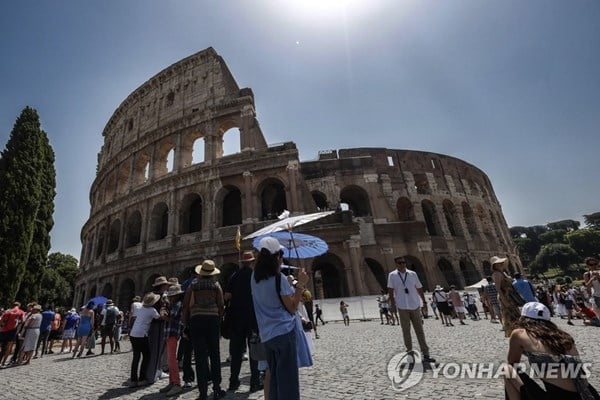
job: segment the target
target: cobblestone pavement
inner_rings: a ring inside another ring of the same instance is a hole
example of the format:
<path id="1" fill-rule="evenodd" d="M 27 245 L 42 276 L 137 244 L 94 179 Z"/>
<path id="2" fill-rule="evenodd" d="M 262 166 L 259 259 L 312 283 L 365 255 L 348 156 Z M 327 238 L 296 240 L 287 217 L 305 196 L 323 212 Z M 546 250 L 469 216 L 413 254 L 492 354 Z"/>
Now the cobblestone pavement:
<path id="1" fill-rule="evenodd" d="M 361 322 L 353 321 L 348 328 L 340 323 L 331 323 L 319 328 L 321 338 L 316 341 L 315 366 L 301 370 L 302 399 L 428 399 L 437 398 L 454 399 L 503 399 L 503 388 L 501 379 L 464 379 L 432 378 L 432 371 L 427 371 L 420 383 L 404 392 L 394 392 L 387 376 L 387 363 L 394 354 L 404 350 L 399 326 L 382 326 L 379 321 Z M 0 370 L 0 379 L 3 383 L 0 399 L 20 400 L 25 399 L 166 399 L 157 391 L 168 383 L 164 379 L 148 387 L 132 389 L 122 386 L 128 376 L 132 354 L 125 339 L 122 346 L 124 353 L 75 359 L 66 354 L 49 355 L 32 361 L 31 365 Z M 508 343 L 497 325 L 485 320 L 469 322 L 467 326 L 443 327 L 439 320 L 429 319 L 425 321 L 426 336 L 433 356 L 441 363 L 454 362 L 466 363 L 483 362 L 489 363 L 504 361 Z M 565 320 L 554 320 L 574 337 L 584 361 L 599 360 L 598 328 L 582 326 L 581 321 L 576 321 L 576 326 L 567 326 Z M 249 367 L 245 362 L 242 369 L 242 385 L 236 393 L 229 392 L 225 399 L 263 399 L 262 393 L 249 394 Z M 228 388 L 229 368 L 225 361 L 228 342 L 222 340 L 223 388 Z M 194 399 L 199 395 L 195 386 L 178 397 L 183 400 Z M 591 380 L 595 387 L 600 387 L 600 367 L 597 373 L 593 365 Z"/>

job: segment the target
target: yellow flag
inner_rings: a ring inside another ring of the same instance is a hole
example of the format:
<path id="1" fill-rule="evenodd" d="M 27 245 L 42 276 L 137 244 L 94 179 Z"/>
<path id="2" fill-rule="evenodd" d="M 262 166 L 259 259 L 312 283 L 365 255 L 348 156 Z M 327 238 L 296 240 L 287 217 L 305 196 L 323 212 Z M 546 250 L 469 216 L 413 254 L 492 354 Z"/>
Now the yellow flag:
<path id="1" fill-rule="evenodd" d="M 240 226 L 238 226 L 237 229 L 235 241 L 235 247 L 239 252 L 241 249 L 241 235 Z"/>

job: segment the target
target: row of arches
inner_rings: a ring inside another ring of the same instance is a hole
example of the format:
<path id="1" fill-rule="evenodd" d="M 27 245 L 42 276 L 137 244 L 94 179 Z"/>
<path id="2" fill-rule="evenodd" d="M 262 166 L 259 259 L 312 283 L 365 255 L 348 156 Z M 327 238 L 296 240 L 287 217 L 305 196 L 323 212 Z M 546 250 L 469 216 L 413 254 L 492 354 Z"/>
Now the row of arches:
<path id="1" fill-rule="evenodd" d="M 213 146 L 219 150 L 216 154 L 217 158 L 241 152 L 241 136 L 239 128 L 232 127 L 215 136 L 207 138 L 202 132 L 192 132 L 182 135 L 180 141 L 175 137 L 168 138 L 150 148 L 141 150 L 130 159 L 123 162 L 103 179 L 96 189 L 94 205 L 97 207 L 112 201 L 129 190 L 145 183 L 152 179 L 156 179 L 173 172 L 204 162 L 208 151 L 207 147 L 209 140 L 215 142 Z"/>

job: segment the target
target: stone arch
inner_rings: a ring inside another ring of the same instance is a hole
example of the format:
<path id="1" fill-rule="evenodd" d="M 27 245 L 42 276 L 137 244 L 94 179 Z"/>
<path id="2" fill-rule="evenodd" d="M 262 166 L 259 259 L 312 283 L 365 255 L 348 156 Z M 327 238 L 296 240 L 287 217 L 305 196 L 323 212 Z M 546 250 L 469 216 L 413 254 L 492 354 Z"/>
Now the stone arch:
<path id="1" fill-rule="evenodd" d="M 344 263 L 338 256 L 332 253 L 327 253 L 314 259 L 312 264 L 313 280 L 315 287 L 315 294 L 316 298 L 336 298 L 348 296 L 348 292 L 346 280 Z"/>
<path id="2" fill-rule="evenodd" d="M 118 306 L 123 312 L 129 310 L 132 300 L 135 295 L 135 284 L 133 280 L 128 278 L 121 283 L 119 291 Z"/>
<path id="3" fill-rule="evenodd" d="M 455 205 L 451 201 L 447 199 L 443 201 L 443 210 L 444 214 L 447 224 L 449 230 L 452 236 L 463 236 L 462 228 L 460 222 L 457 211 Z"/>
<path id="4" fill-rule="evenodd" d="M 371 258 L 365 258 L 365 262 L 372 273 L 375 279 L 379 285 L 381 289 L 387 291 L 387 279 L 383 268 L 380 263 L 375 260 Z"/>
<path id="5" fill-rule="evenodd" d="M 404 258 L 407 264 L 406 265 L 407 268 L 416 272 L 419 279 L 425 290 L 430 290 L 432 289 L 429 284 L 426 272 L 424 267 L 422 263 L 419 258 L 409 255 L 405 255 Z"/>
<path id="6" fill-rule="evenodd" d="M 126 247 L 131 247 L 136 245 L 140 243 L 141 239 L 142 216 L 140 211 L 137 210 L 130 214 L 127 219 L 126 232 Z"/>
<path id="7" fill-rule="evenodd" d="M 241 132 L 238 127 L 235 126 L 223 131 L 221 138 L 222 138 L 222 156 L 225 156 L 240 153 L 241 151 Z"/>
<path id="8" fill-rule="evenodd" d="M 400 197 L 396 203 L 396 207 L 398 215 L 399 220 L 404 222 L 413 221 L 415 220 L 415 216 L 414 209 L 412 202 L 406 197 Z"/>
<path id="9" fill-rule="evenodd" d="M 183 169 L 199 163 L 204 162 L 205 152 L 205 145 L 204 134 L 198 131 L 192 131 L 182 137 L 181 144 L 179 150 L 181 152 L 180 157 Z"/>
<path id="10" fill-rule="evenodd" d="M 163 239 L 167 236 L 168 232 L 168 228 L 169 210 L 167 204 L 163 202 L 159 202 L 154 206 L 151 214 L 150 227 L 150 240 L 158 240 Z"/>
<path id="11" fill-rule="evenodd" d="M 107 252 L 109 254 L 114 252 L 118 249 L 120 240 L 121 224 L 120 219 L 115 219 L 111 224 L 109 234 L 109 240 Z"/>
<path id="12" fill-rule="evenodd" d="M 312 197 L 316 207 L 318 211 L 324 211 L 329 209 L 327 201 L 326 195 L 319 191 L 312 191 L 311 194 Z"/>
<path id="13" fill-rule="evenodd" d="M 371 209 L 368 195 L 366 191 L 359 186 L 354 185 L 350 185 L 345 187 L 340 193 L 340 202 L 348 204 L 350 209 L 353 213 L 355 217 L 362 217 L 371 215 Z"/>
<path id="14" fill-rule="evenodd" d="M 103 225 L 100 229 L 98 236 L 96 250 L 95 259 L 100 258 L 100 257 L 103 253 L 104 249 L 104 245 L 106 234 L 106 227 L 104 226 Z"/>
<path id="15" fill-rule="evenodd" d="M 113 294 L 113 288 L 112 284 L 107 282 L 104 286 L 102 290 L 101 295 L 107 298 L 107 299 L 111 299 Z"/>
<path id="16" fill-rule="evenodd" d="M 464 279 L 466 287 L 478 282 L 482 279 L 481 273 L 477 270 L 474 264 L 469 260 L 463 257 L 459 262 L 459 267 Z"/>
<path id="17" fill-rule="evenodd" d="M 434 203 L 429 200 L 422 200 L 421 205 L 428 233 L 431 236 L 441 236 L 442 234 L 438 216 Z"/>
<path id="18" fill-rule="evenodd" d="M 258 191 L 261 204 L 261 218 L 264 220 L 276 219 L 283 211 L 287 209 L 287 202 L 285 188 L 284 184 L 279 179 L 273 178 L 267 178 L 259 184 L 259 189 Z"/>
<path id="19" fill-rule="evenodd" d="M 494 231 L 495 231 L 497 238 L 499 243 L 504 243 L 504 238 L 500 230 L 494 214 L 492 210 L 490 208 L 489 212 L 490 222 Z"/>
<path id="20" fill-rule="evenodd" d="M 136 186 L 142 185 L 148 181 L 150 176 L 150 157 L 147 153 L 143 152 L 138 152 L 135 156 L 133 176 L 133 184 Z"/>
<path id="21" fill-rule="evenodd" d="M 235 186 L 229 185 L 224 187 L 222 191 L 221 214 L 221 226 L 228 226 L 237 225 L 242 223 L 242 203 L 240 190 Z"/>
<path id="22" fill-rule="evenodd" d="M 162 275 L 154 273 L 156 274 L 154 274 L 150 275 L 146 281 L 144 287 L 144 293 L 147 293 L 152 291 L 153 290 L 153 286 L 155 279 L 159 277 Z"/>
<path id="23" fill-rule="evenodd" d="M 180 234 L 186 234 L 195 232 L 199 232 L 202 230 L 203 214 L 203 202 L 201 197 L 195 193 L 190 193 L 183 197 L 180 226 Z"/>
<path id="24" fill-rule="evenodd" d="M 235 263 L 231 262 L 230 263 L 226 263 L 219 267 L 221 274 L 220 272 L 219 279 L 218 277 L 219 282 L 223 288 L 226 288 L 230 281 L 233 274 L 239 270 L 239 265 Z"/>
<path id="25" fill-rule="evenodd" d="M 459 290 L 462 286 L 460 280 L 456 274 L 452 265 L 451 262 L 444 258 L 441 258 L 438 262 L 438 267 L 442 273 L 445 279 L 448 286 L 454 285 Z"/>
<path id="26" fill-rule="evenodd" d="M 461 207 L 462 207 L 463 215 L 467 228 L 468 231 L 470 235 L 476 235 L 477 233 L 477 225 L 476 223 L 474 214 L 469 204 L 465 202 L 462 202 Z"/>
<path id="27" fill-rule="evenodd" d="M 175 157 L 174 149 L 175 149 L 174 143 L 170 141 L 166 141 L 159 145 L 156 150 L 152 168 L 154 172 L 154 177 L 159 177 L 167 174 L 173 170 L 169 168 L 169 156 L 173 161 Z"/>
<path id="28" fill-rule="evenodd" d="M 482 264 L 483 268 L 483 271 L 486 277 L 491 276 L 492 274 L 492 269 L 491 264 L 489 261 L 485 260 Z"/>

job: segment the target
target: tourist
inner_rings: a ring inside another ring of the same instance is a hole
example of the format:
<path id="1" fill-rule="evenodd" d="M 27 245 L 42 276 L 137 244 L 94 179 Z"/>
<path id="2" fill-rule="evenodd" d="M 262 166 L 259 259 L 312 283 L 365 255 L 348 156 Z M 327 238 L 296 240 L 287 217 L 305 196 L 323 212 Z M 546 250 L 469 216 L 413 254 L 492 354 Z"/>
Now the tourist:
<path id="1" fill-rule="evenodd" d="M 593 305 L 594 309 L 599 316 L 600 314 L 600 271 L 598 271 L 599 260 L 594 257 L 587 257 L 584 261 L 589 270 L 583 274 L 583 276 L 585 287 L 590 295 L 593 299 Z"/>
<path id="2" fill-rule="evenodd" d="M 80 314 L 80 320 L 79 325 L 77 329 L 77 340 L 73 354 L 72 358 L 81 357 L 85 346 L 89 336 L 93 336 L 93 323 L 95 315 L 94 310 L 95 303 L 91 300 L 83 309 Z"/>
<path id="3" fill-rule="evenodd" d="M 166 318 L 165 331 L 167 355 L 169 374 L 169 384 L 160 390 L 161 393 L 165 393 L 169 397 L 178 395 L 183 391 L 179 374 L 179 370 L 177 358 L 177 347 L 182 331 L 182 326 L 181 322 L 183 303 L 183 292 L 179 283 L 169 287 L 166 294 L 169 305 L 168 315 Z"/>
<path id="4" fill-rule="evenodd" d="M 549 310 L 551 314 L 551 316 L 554 316 L 554 312 L 552 308 L 551 297 L 547 290 L 545 286 L 541 284 L 537 286 L 536 291 L 536 297 L 540 303 L 544 304 Z"/>
<path id="5" fill-rule="evenodd" d="M 517 272 L 513 274 L 514 280 L 512 285 L 526 302 L 537 302 L 537 299 L 535 295 L 535 291 L 533 285 L 527 280 L 523 278 L 520 272 Z"/>
<path id="6" fill-rule="evenodd" d="M 384 323 L 383 318 L 385 315 L 386 323 L 386 324 L 390 324 L 389 305 L 389 297 L 385 294 L 382 293 L 382 296 L 377 298 L 381 324 L 383 325 Z"/>
<path id="7" fill-rule="evenodd" d="M 136 310 L 137 310 L 141 309 L 143 305 L 142 306 L 141 297 L 139 296 L 134 296 L 132 300 L 132 302 L 127 320 L 129 329 L 132 327 L 135 319 Z"/>
<path id="8" fill-rule="evenodd" d="M 75 309 L 73 307 L 65 317 L 63 321 L 63 332 L 62 336 L 63 342 L 61 348 L 61 353 L 69 353 L 73 351 L 73 340 L 75 337 L 77 327 L 79 323 L 80 318 Z M 67 352 L 65 349 L 68 342 L 69 349 Z"/>
<path id="9" fill-rule="evenodd" d="M 153 383 L 159 379 L 168 378 L 168 375 L 162 371 L 162 362 L 165 346 L 164 328 L 165 322 L 163 319 L 151 319 L 150 328 L 148 334 L 148 341 L 150 349 L 150 356 L 148 366 L 146 373 L 146 379 L 149 383 Z M 160 297 L 159 299 L 153 306 L 159 314 L 168 312 L 168 307 L 165 294 L 170 284 L 165 276 L 158 276 L 155 280 L 152 286 L 152 292 Z"/>
<path id="10" fill-rule="evenodd" d="M 464 302 L 466 305 L 466 309 L 472 320 L 479 320 L 480 318 L 478 312 L 478 310 L 476 304 L 476 298 L 474 294 L 471 294 L 465 291 L 463 294 Z"/>
<path id="11" fill-rule="evenodd" d="M 0 318 L 0 344 L 1 348 L 0 357 L 0 366 L 5 366 L 8 358 L 11 354 L 17 335 L 17 329 L 20 324 L 22 324 L 25 314 L 20 308 L 20 302 L 14 302 L 11 309 L 5 310 L 5 311 Z"/>
<path id="12" fill-rule="evenodd" d="M 295 313 L 301 300 L 302 294 L 308 281 L 308 275 L 303 269 L 299 272 L 297 287 L 293 288 L 281 272 L 282 255 L 282 247 L 276 239 L 271 237 L 265 237 L 259 241 L 258 247 L 260 251 L 252 278 L 251 283 L 253 302 L 259 329 L 260 338 L 265 348 L 270 378 L 268 392 L 269 400 L 296 400 L 300 398 L 297 340 L 304 337 L 301 327 Z"/>
<path id="13" fill-rule="evenodd" d="M 501 307 L 501 319 L 503 326 L 505 336 L 510 337 L 514 324 L 520 317 L 519 309 L 515 296 L 519 296 L 512 285 L 512 280 L 506 275 L 507 258 L 502 258 L 494 256 L 489 260 L 493 271 L 492 276 Z"/>
<path id="14" fill-rule="evenodd" d="M 244 353 L 246 346 L 249 345 L 252 334 L 258 330 L 252 299 L 251 287 L 252 267 L 255 260 L 253 251 L 244 251 L 241 258 L 241 268 L 231 277 L 224 294 L 225 299 L 230 301 L 228 312 L 232 322 L 232 328 L 229 351 L 231 357 L 229 391 L 234 391 L 238 389 L 240 385 L 239 377 Z M 254 392 L 262 389 L 260 382 L 260 375 L 258 369 L 257 361 L 249 358 L 250 374 L 250 392 Z"/>
<path id="15" fill-rule="evenodd" d="M 120 352 L 120 343 L 122 332 L 123 325 L 125 318 L 123 313 L 124 312 L 119 310 L 116 321 L 115 326 L 113 338 L 114 340 L 114 352 Z"/>
<path id="16" fill-rule="evenodd" d="M 17 334 L 15 339 L 15 343 L 13 355 L 10 362 L 10 365 L 16 365 L 19 361 L 21 357 L 21 351 L 24 337 L 26 332 L 25 327 L 24 321 L 28 319 L 32 312 L 33 307 L 37 303 L 28 303 L 26 307 L 26 311 L 22 319 L 23 323 L 18 324 L 17 329 Z"/>
<path id="17" fill-rule="evenodd" d="M 466 310 L 462 299 L 459 292 L 456 291 L 454 285 L 451 285 L 449 293 L 448 292 L 448 297 L 452 306 L 454 310 L 458 316 L 460 324 L 462 325 L 466 325 L 464 321 L 465 317 Z"/>
<path id="18" fill-rule="evenodd" d="M 210 372 L 213 389 L 213 398 L 218 399 L 224 397 L 226 392 L 221 389 L 220 348 L 220 321 L 224 312 L 224 301 L 221 287 L 215 278 L 220 272 L 213 260 L 205 260 L 202 264 L 196 266 L 195 271 L 198 276 L 187 289 L 184 300 L 183 323 L 189 326 L 190 337 L 193 345 L 195 357 L 197 382 L 201 400 L 207 399 L 209 374 L 208 359 L 210 358 Z"/>
<path id="19" fill-rule="evenodd" d="M 555 285 L 551 290 L 552 294 L 553 302 L 556 308 L 556 312 L 560 317 L 562 320 L 564 317 L 567 313 L 564 304 L 564 298 L 562 295 L 562 290 L 560 285 Z"/>
<path id="20" fill-rule="evenodd" d="M 580 311 L 577 313 L 578 317 L 582 318 L 584 325 L 591 326 L 600 327 L 600 319 L 593 309 L 587 306 L 582 302 L 579 306 Z"/>
<path id="21" fill-rule="evenodd" d="M 150 357 L 150 348 L 148 335 L 152 321 L 159 319 L 160 315 L 154 306 L 160 299 L 160 295 L 150 292 L 143 297 L 142 308 L 136 310 L 136 318 L 133 325 L 130 330 L 129 335 L 133 352 L 133 357 L 131 367 L 129 385 L 131 387 L 145 386 L 151 382 L 143 378 L 148 372 Z M 139 364 L 141 357 L 141 367 Z"/>
<path id="22" fill-rule="evenodd" d="M 573 312 L 576 308 L 575 303 L 575 291 L 571 288 L 566 285 L 561 287 L 561 298 L 567 313 L 567 319 L 568 317 L 567 325 L 574 325 L 572 321 L 573 317 Z"/>
<path id="23" fill-rule="evenodd" d="M 430 302 L 429 302 L 433 312 L 436 320 L 439 320 L 439 318 L 437 310 L 437 305 L 433 298 L 434 297 L 430 297 Z"/>
<path id="24" fill-rule="evenodd" d="M 583 369 L 576 368 L 581 362 L 574 340 L 569 334 L 560 329 L 551 321 L 550 312 L 543 304 L 536 302 L 531 302 L 524 305 L 520 317 L 514 324 L 510 337 L 507 361 L 511 366 L 520 362 L 522 355 L 526 356 L 531 364 L 536 364 L 540 370 L 548 372 L 540 377 L 545 388 L 540 387 L 534 380 L 525 373 L 521 372 L 517 374 L 513 367 L 509 366 L 505 378 L 505 387 L 508 400 L 535 399 L 565 400 L 576 399 L 597 399 L 598 395 L 593 387 L 591 387 L 583 375 Z M 565 370 L 570 371 L 580 371 L 575 377 L 563 375 Z"/>
<path id="25" fill-rule="evenodd" d="M 23 335 L 23 342 L 19 364 L 24 365 L 28 365 L 37 346 L 40 335 L 40 328 L 43 318 L 40 312 L 42 308 L 40 305 L 36 304 L 32 306 L 31 313 L 24 322 L 23 327 L 24 328 Z"/>
<path id="26" fill-rule="evenodd" d="M 440 285 L 436 285 L 436 286 L 432 294 L 432 298 L 440 312 L 441 319 L 442 325 L 449 326 L 454 326 L 451 319 L 452 314 L 447 294 Z"/>
<path id="27" fill-rule="evenodd" d="M 496 323 L 501 322 L 501 312 L 500 305 L 498 297 L 498 293 L 495 285 L 491 276 L 487 276 L 486 279 L 488 283 L 484 287 L 484 291 L 489 304 L 490 314 L 490 323 Z"/>
<path id="28" fill-rule="evenodd" d="M 181 368 L 183 371 L 183 382 L 184 380 L 183 388 L 190 388 L 195 379 L 195 373 L 192 367 L 192 360 L 193 346 L 189 337 L 189 326 L 182 323 L 183 329 L 178 348 L 178 359 L 181 363 Z M 193 267 L 189 267 L 184 270 L 187 277 L 181 285 L 182 290 L 186 292 L 188 288 L 196 278 L 195 270 Z"/>
<path id="29" fill-rule="evenodd" d="M 51 324 L 51 328 L 49 338 L 49 344 L 48 348 L 46 352 L 48 354 L 54 354 L 53 350 L 54 342 L 60 340 L 61 335 L 62 321 L 62 317 L 58 308 L 54 309 L 54 318 Z"/>
<path id="30" fill-rule="evenodd" d="M 32 358 L 38 358 L 38 353 L 41 344 L 42 350 L 40 357 L 41 357 L 45 354 L 51 329 L 55 314 L 51 307 L 47 305 L 44 310 L 41 314 L 42 320 L 40 327 L 40 332 L 37 345 L 36 345 L 34 357 Z"/>
<path id="31" fill-rule="evenodd" d="M 315 321 L 315 325 L 319 323 L 317 322 L 320 320 L 323 326 L 326 322 L 324 321 L 322 316 L 323 314 L 323 312 L 319 304 L 315 304 L 315 317 L 316 315 Z"/>
<path id="32" fill-rule="evenodd" d="M 101 355 L 105 354 L 105 348 L 106 338 L 109 337 L 111 355 L 114 351 L 115 346 L 114 343 L 114 332 L 117 318 L 119 314 L 120 310 L 116 307 L 111 299 L 108 299 L 105 308 L 101 311 L 102 319 L 100 330 L 101 332 Z"/>
<path id="33" fill-rule="evenodd" d="M 348 307 L 349 307 L 344 301 L 340 301 L 340 311 L 343 318 L 343 321 L 345 326 L 349 326 L 350 322 L 348 311 Z"/>
<path id="34" fill-rule="evenodd" d="M 407 269 L 404 257 L 399 256 L 394 259 L 397 269 L 389 273 L 387 283 L 389 295 L 393 308 L 397 308 L 399 313 L 404 343 L 407 352 L 412 352 L 411 324 L 415 332 L 418 340 L 422 355 L 422 361 L 428 363 L 435 362 L 435 359 L 431 358 L 428 346 L 426 342 L 420 310 L 427 307 L 422 285 L 415 271 Z"/>

